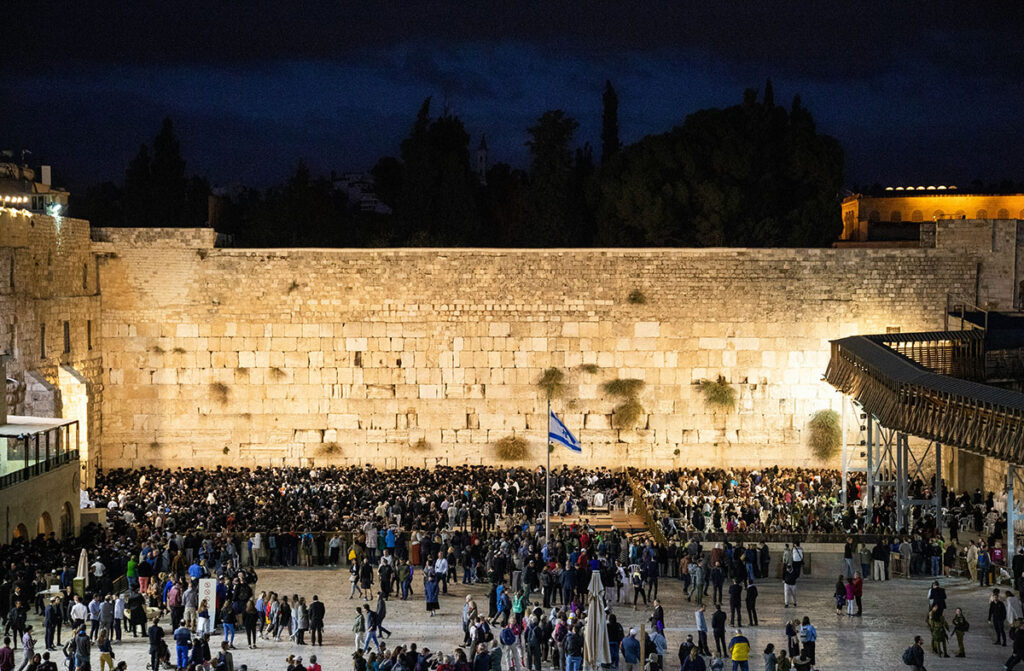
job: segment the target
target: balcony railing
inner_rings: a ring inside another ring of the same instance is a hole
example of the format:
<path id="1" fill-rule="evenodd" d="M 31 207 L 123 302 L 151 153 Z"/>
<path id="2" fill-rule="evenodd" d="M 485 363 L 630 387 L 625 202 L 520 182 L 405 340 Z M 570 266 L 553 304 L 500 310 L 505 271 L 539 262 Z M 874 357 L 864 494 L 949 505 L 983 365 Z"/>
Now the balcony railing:
<path id="1" fill-rule="evenodd" d="M 77 464 L 79 457 L 79 452 L 76 448 L 68 451 L 52 455 L 50 458 L 31 463 L 26 467 L 9 471 L 0 477 L 0 490 L 28 480 L 34 477 L 71 463 Z"/>

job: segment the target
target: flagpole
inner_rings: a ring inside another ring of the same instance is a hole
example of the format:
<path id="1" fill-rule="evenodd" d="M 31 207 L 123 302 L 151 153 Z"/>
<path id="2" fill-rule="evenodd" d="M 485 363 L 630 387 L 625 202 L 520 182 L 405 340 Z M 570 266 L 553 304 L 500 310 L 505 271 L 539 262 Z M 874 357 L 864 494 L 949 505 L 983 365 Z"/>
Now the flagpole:
<path id="1" fill-rule="evenodd" d="M 551 555 L 551 549 L 549 544 L 550 532 L 550 455 L 551 451 L 550 436 L 550 419 L 551 415 L 550 404 L 550 394 L 548 394 L 546 424 L 548 436 L 546 436 L 546 457 L 547 461 L 546 472 L 545 523 L 545 545 L 547 549 L 549 560 Z"/>

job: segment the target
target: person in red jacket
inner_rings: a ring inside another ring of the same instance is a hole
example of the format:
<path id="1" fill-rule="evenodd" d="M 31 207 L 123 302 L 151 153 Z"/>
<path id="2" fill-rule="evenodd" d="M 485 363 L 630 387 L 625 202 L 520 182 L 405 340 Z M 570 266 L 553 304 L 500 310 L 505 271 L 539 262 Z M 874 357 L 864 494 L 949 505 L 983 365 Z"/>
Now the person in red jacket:
<path id="1" fill-rule="evenodd" d="M 854 574 L 853 587 L 853 593 L 855 600 L 857 609 L 855 615 L 857 617 L 862 616 L 863 577 L 859 571 Z"/>

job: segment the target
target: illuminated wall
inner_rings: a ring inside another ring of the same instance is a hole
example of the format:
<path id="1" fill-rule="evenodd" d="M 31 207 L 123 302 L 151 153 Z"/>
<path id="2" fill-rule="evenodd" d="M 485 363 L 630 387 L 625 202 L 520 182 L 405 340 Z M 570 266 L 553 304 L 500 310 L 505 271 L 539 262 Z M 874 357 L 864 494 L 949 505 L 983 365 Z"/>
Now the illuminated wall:
<path id="1" fill-rule="evenodd" d="M 104 465 L 376 463 L 382 465 L 494 462 L 492 443 L 514 433 L 530 441 L 532 463 L 544 456 L 544 398 L 535 385 L 545 367 L 565 370 L 568 389 L 554 407 L 586 445 L 583 458 L 556 451 L 554 462 L 649 465 L 706 464 L 813 464 L 805 445 L 806 422 L 815 410 L 839 407 L 839 395 L 821 380 L 829 355 L 829 340 L 850 334 L 940 329 L 947 293 L 973 293 L 981 288 L 994 299 L 1008 299 L 1015 278 L 1016 222 L 965 227 L 965 222 L 946 222 L 932 230 L 932 249 L 670 249 L 502 250 L 458 249 L 214 249 L 212 231 L 105 229 L 93 232 L 101 262 L 104 376 L 102 447 Z M 640 378 L 647 384 L 639 397 L 645 411 L 635 429 L 614 427 L 616 399 L 602 392 L 601 383 L 618 378 Z M 737 391 L 737 406 L 729 413 L 705 405 L 697 383 L 722 376 Z M 635 289 L 645 297 L 641 304 L 627 299 Z M 423 438 L 426 450 L 412 449 Z"/>
<path id="2" fill-rule="evenodd" d="M 919 222 L 945 218 L 968 219 L 1024 219 L 1024 194 L 1006 195 L 977 195 L 932 191 L 910 193 L 893 191 L 888 195 L 879 197 L 856 195 L 846 198 L 842 204 L 843 230 L 842 240 L 866 240 L 867 228 L 871 222 Z"/>

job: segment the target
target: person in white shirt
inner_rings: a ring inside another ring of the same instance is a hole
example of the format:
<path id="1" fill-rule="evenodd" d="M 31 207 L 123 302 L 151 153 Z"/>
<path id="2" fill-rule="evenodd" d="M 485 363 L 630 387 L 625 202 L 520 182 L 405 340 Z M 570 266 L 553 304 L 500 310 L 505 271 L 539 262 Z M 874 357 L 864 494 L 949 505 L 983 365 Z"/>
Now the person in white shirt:
<path id="1" fill-rule="evenodd" d="M 1012 591 L 1008 590 L 1006 592 L 1006 597 L 1007 620 L 1011 622 L 1024 618 L 1024 609 L 1022 609 L 1022 602 Z"/>
<path id="2" fill-rule="evenodd" d="M 120 642 L 123 626 L 123 622 L 126 604 L 123 594 L 118 594 L 114 604 L 114 630 L 117 642 Z"/>
<path id="3" fill-rule="evenodd" d="M 88 607 L 82 603 L 79 595 L 74 595 L 74 603 L 70 610 L 70 616 L 74 626 L 76 627 L 85 622 L 89 615 Z"/>
<path id="4" fill-rule="evenodd" d="M 448 583 L 448 572 L 449 566 L 447 560 L 442 552 L 439 551 L 434 566 L 434 570 L 439 580 L 442 580 L 443 593 L 447 595 Z"/>

